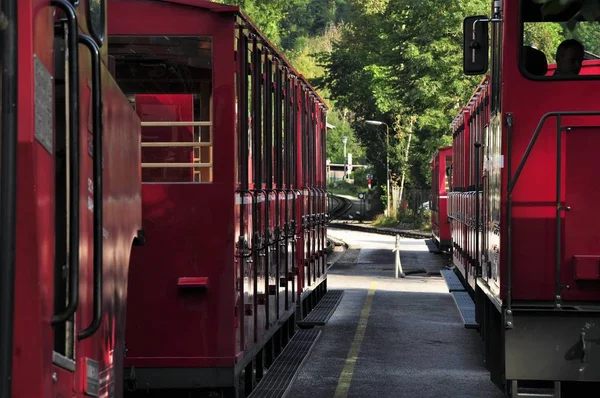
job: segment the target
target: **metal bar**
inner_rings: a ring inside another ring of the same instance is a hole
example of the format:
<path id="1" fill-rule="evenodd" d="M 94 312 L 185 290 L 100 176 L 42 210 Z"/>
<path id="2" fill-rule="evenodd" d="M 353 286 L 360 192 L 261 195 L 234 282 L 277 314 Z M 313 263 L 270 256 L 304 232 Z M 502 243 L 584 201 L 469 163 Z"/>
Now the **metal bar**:
<path id="1" fill-rule="evenodd" d="M 15 256 L 17 182 L 17 156 L 18 122 L 17 111 L 18 87 L 17 82 L 18 68 L 17 13 L 18 7 L 17 0 L 2 0 L 1 5 L 1 13 L 7 23 L 6 27 L 0 32 L 0 43 L 2 47 L 0 62 L 2 66 L 1 77 L 1 95 L 2 107 L 0 155 L 0 206 L 0 397 L 11 397 L 12 391 L 13 328 L 14 304 Z"/>
<path id="2" fill-rule="evenodd" d="M 214 143 L 210 142 L 142 142 L 141 146 L 144 147 L 196 147 L 194 148 L 203 147 L 212 147 Z"/>
<path id="3" fill-rule="evenodd" d="M 289 76 L 286 69 L 284 77 L 285 85 L 285 94 L 283 100 L 283 113 L 284 111 L 283 119 L 284 123 L 283 130 L 283 146 L 282 150 L 283 162 L 284 185 L 286 189 L 289 189 L 291 168 L 289 161 L 289 140 L 290 118 L 290 81 Z M 287 195 L 286 200 L 287 202 Z"/>
<path id="4" fill-rule="evenodd" d="M 565 116 L 600 116 L 600 112 L 596 111 L 568 111 L 566 112 L 549 112 L 543 115 L 538 124 L 515 173 L 513 178 L 511 174 L 512 137 L 513 119 L 510 113 L 506 115 L 508 128 L 508 138 L 507 167 L 508 180 L 507 193 L 507 237 L 508 241 L 507 254 L 507 314 L 512 315 L 512 282 L 511 284 L 512 276 L 512 193 L 517 182 L 539 135 L 543 125 L 548 118 L 554 116 L 558 118 Z M 561 192 L 557 188 L 557 194 Z M 561 237 L 557 235 L 557 241 Z M 561 227 L 558 222 L 557 228 Z M 561 256 L 559 252 L 556 256 Z M 557 122 L 559 126 L 561 122 Z M 557 244 L 558 251 L 560 249 Z"/>
<path id="5" fill-rule="evenodd" d="M 276 61 L 275 70 L 275 83 L 274 87 L 275 93 L 275 110 L 274 114 L 275 124 L 275 140 L 274 159 L 276 167 L 275 170 L 275 182 L 278 189 L 283 189 L 283 178 L 282 155 L 282 108 L 283 104 L 282 87 L 282 71 L 279 64 L 279 61 Z"/>
<path id="6" fill-rule="evenodd" d="M 51 5 L 61 9 L 67 17 L 69 58 L 68 62 L 69 106 L 69 160 L 70 164 L 69 185 L 69 235 L 68 239 L 69 249 L 69 302 L 67 308 L 60 313 L 53 315 L 51 321 L 52 325 L 63 323 L 70 319 L 77 309 L 79 296 L 79 244 L 80 186 L 79 177 L 80 173 L 79 138 L 79 65 L 77 12 L 72 4 L 65 0 L 52 0 Z"/>
<path id="7" fill-rule="evenodd" d="M 77 335 L 78 339 L 82 340 L 93 336 L 100 327 L 103 313 L 103 187 L 103 172 L 102 168 L 103 154 L 102 96 L 100 48 L 91 37 L 81 34 L 78 41 L 88 48 L 91 54 L 92 62 L 92 75 L 93 79 L 92 92 L 93 152 L 93 270 L 93 319 L 87 327 L 79 331 Z"/>
<path id="8" fill-rule="evenodd" d="M 556 116 L 600 116 L 600 112 L 596 111 L 590 111 L 578 112 L 551 112 L 544 114 L 540 120 L 528 145 L 515 174 L 514 178 L 511 180 L 509 180 L 508 188 L 511 192 L 513 190 L 515 185 L 519 178 L 523 168 L 537 139 L 538 136 L 544 123 L 549 117 Z"/>
<path id="9" fill-rule="evenodd" d="M 263 180 L 263 170 L 262 139 L 263 138 L 262 125 L 262 54 L 258 47 L 258 39 L 255 37 L 253 41 L 252 75 L 253 92 L 252 115 L 252 129 L 254 149 L 252 156 L 254 167 L 254 181 L 255 187 L 261 188 Z"/>
<path id="10" fill-rule="evenodd" d="M 244 32 L 243 26 L 238 26 L 237 69 L 237 98 L 240 109 L 238 115 L 238 131 L 237 131 L 239 143 L 238 158 L 238 169 L 241 188 L 240 196 L 241 200 L 239 226 L 238 250 L 243 256 L 240 260 L 240 274 L 238 279 L 236 275 L 236 283 L 239 283 L 240 301 L 238 310 L 240 339 L 241 347 L 245 347 L 245 304 L 244 283 L 246 263 L 246 251 L 247 241 L 245 237 L 245 212 L 244 198 L 248 188 L 248 117 L 248 89 L 247 85 L 248 79 L 248 40 Z"/>
<path id="11" fill-rule="evenodd" d="M 142 168 L 185 168 L 189 167 L 196 168 L 208 168 L 213 167 L 213 163 L 142 163 Z"/>
<path id="12" fill-rule="evenodd" d="M 508 242 L 507 253 L 507 278 L 506 287 L 507 315 L 512 317 L 512 217 L 512 193 L 513 187 L 510 183 L 512 176 L 512 145 L 513 123 L 513 113 L 506 113 L 507 135 L 507 179 L 509 183 L 507 191 L 507 238 Z M 512 326 L 512 322 L 509 326 L 509 321 L 507 321 L 505 326 L 508 327 Z"/>
<path id="13" fill-rule="evenodd" d="M 249 72 L 248 63 L 248 38 L 244 33 L 242 28 L 240 28 L 240 33 L 238 53 L 238 67 L 239 71 L 238 76 L 238 82 L 239 88 L 238 99 L 240 108 L 239 113 L 239 126 L 238 133 L 240 141 L 240 156 L 241 190 L 248 190 L 248 156 L 249 145 L 248 136 L 248 98 L 249 94 L 248 89 L 248 76 Z M 243 211 L 242 218 L 243 220 Z"/>
<path id="14" fill-rule="evenodd" d="M 292 85 L 291 90 L 292 92 L 291 97 L 292 101 L 291 108 L 291 117 L 292 121 L 291 126 L 291 143 L 290 148 L 292 163 L 291 162 L 292 177 L 291 186 L 295 189 L 299 187 L 298 172 L 298 150 L 297 152 L 298 144 L 298 106 L 299 108 L 298 99 L 298 84 L 297 79 L 292 79 Z M 293 216 L 296 217 L 296 214 Z"/>
<path id="15" fill-rule="evenodd" d="M 475 194 L 476 194 L 475 201 L 475 257 L 476 277 L 481 276 L 480 245 L 479 239 L 480 235 L 480 210 L 479 208 L 480 204 L 480 200 L 479 196 L 480 192 L 480 161 L 481 143 L 478 141 L 474 143 L 475 149 Z M 445 178 L 449 178 L 448 176 Z"/>
<path id="16" fill-rule="evenodd" d="M 198 126 L 205 127 L 212 127 L 213 123 L 210 121 L 200 121 L 196 122 L 192 121 L 144 121 L 140 123 L 142 127 L 194 127 Z"/>
<path id="17" fill-rule="evenodd" d="M 272 61 L 266 52 L 264 56 L 265 68 L 264 97 L 264 133 L 265 137 L 264 144 L 265 172 L 265 178 L 268 189 L 271 189 L 273 184 L 273 125 L 273 74 L 273 66 Z"/>
<path id="18" fill-rule="evenodd" d="M 562 141 L 561 118 L 560 114 L 555 118 L 557 119 L 556 132 L 557 157 L 556 168 L 556 222 L 555 245 L 555 306 L 558 310 L 562 308 L 561 279 L 561 209 L 561 189 L 562 153 Z"/>

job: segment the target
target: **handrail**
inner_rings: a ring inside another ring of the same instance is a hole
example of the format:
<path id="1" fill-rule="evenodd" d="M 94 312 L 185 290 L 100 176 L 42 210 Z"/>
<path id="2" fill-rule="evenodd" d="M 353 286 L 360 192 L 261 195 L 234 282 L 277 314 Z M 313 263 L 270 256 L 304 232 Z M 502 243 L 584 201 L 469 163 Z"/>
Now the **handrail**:
<path id="1" fill-rule="evenodd" d="M 507 281 L 506 286 L 507 314 L 512 315 L 512 210 L 513 206 L 512 195 L 517 182 L 546 120 L 551 117 L 557 117 L 557 123 L 556 130 L 557 138 L 557 159 L 556 216 L 557 226 L 555 247 L 555 306 L 558 310 L 562 308 L 562 302 L 560 276 L 561 271 L 560 246 L 561 234 L 560 225 L 561 211 L 569 209 L 561 205 L 561 166 L 562 152 L 561 145 L 562 139 L 560 133 L 566 128 L 561 125 L 562 117 L 569 116 L 600 116 L 600 112 L 596 111 L 556 111 L 546 113 L 541 117 L 529 143 L 513 177 L 511 173 L 513 116 L 510 112 L 506 116 L 506 120 L 508 128 L 508 135 L 507 172 L 508 176 L 507 197 L 507 238 L 508 242 L 507 255 Z M 510 327 L 509 322 L 505 326 Z"/>
<path id="2" fill-rule="evenodd" d="M 80 173 L 79 150 L 79 63 L 78 40 L 78 28 L 77 13 L 72 4 L 65 0 L 52 0 L 51 5 L 61 9 L 67 17 L 68 37 L 69 70 L 68 71 L 69 91 L 68 95 L 69 99 L 69 160 L 70 164 L 69 185 L 69 235 L 68 239 L 69 247 L 69 302 L 67 307 L 63 312 L 53 315 L 51 321 L 52 325 L 63 323 L 72 317 L 78 307 L 79 291 L 79 222 L 80 208 L 79 204 L 80 188 L 79 177 Z"/>
<path id="3" fill-rule="evenodd" d="M 1 112 L 0 177 L 0 243 L 0 308 L 0 397 L 10 397 L 12 393 L 13 331 L 15 274 L 15 245 L 16 227 L 17 189 L 18 115 L 18 63 L 17 58 L 19 51 L 17 33 L 18 17 L 17 6 L 17 0 L 2 0 L 0 12 L 8 24 L 2 30 L 0 37 L 2 49 L 0 56 L 0 63 L 3 67 L 1 74 L 1 89 L 2 106 Z"/>
<path id="4" fill-rule="evenodd" d="M 508 189 L 512 191 L 515 185 L 519 178 L 523 168 L 537 139 L 538 136 L 544 123 L 549 117 L 556 116 L 600 116 L 600 111 L 565 111 L 563 112 L 549 112 L 543 115 L 539 122 L 527 148 L 516 171 L 513 179 L 509 181 Z M 512 113 L 511 116 L 512 119 Z"/>
<path id="5" fill-rule="evenodd" d="M 476 277 L 480 277 L 482 272 L 481 273 L 480 250 L 480 230 L 481 226 L 480 219 L 480 185 L 481 181 L 480 174 L 480 155 L 482 144 L 478 141 L 474 143 L 475 151 L 475 188 L 476 186 L 475 197 L 475 257 Z"/>
<path id="6" fill-rule="evenodd" d="M 142 142 L 141 146 L 144 147 L 196 147 L 194 148 L 201 147 L 209 147 L 213 146 L 213 142 Z"/>
<path id="7" fill-rule="evenodd" d="M 142 163 L 142 168 L 183 168 L 187 167 L 196 168 L 209 168 L 213 167 L 213 163 Z"/>
<path id="8" fill-rule="evenodd" d="M 214 124 L 210 121 L 142 121 L 141 124 L 142 127 L 197 127 L 195 126 L 210 127 Z"/>
<path id="9" fill-rule="evenodd" d="M 93 134 L 93 202 L 94 206 L 93 221 L 93 273 L 94 277 L 93 288 L 93 319 L 89 326 L 78 332 L 78 339 L 82 340 L 90 337 L 100 328 L 101 324 L 103 309 L 103 214 L 103 172 L 102 168 L 103 154 L 102 96 L 101 73 L 101 65 L 100 50 L 97 44 L 90 36 L 80 35 L 78 41 L 89 49 L 92 57 L 92 112 Z"/>

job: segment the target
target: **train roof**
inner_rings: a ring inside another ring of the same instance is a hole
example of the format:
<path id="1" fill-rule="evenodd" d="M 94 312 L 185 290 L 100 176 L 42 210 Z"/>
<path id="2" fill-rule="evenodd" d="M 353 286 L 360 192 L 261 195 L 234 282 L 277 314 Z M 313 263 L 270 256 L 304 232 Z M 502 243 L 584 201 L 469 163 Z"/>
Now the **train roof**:
<path id="1" fill-rule="evenodd" d="M 296 70 L 292 64 L 285 56 L 262 32 L 245 12 L 238 6 L 216 3 L 206 0 L 158 0 L 159 2 L 183 5 L 206 10 L 210 12 L 221 13 L 230 13 L 240 18 L 247 23 L 247 27 L 252 30 L 262 41 L 276 53 L 277 57 L 281 59 L 287 68 L 303 82 L 314 94 L 322 106 L 323 105 L 327 111 L 329 108 L 327 104 L 318 93 L 316 89 L 312 86 L 304 76 Z"/>
<path id="2" fill-rule="evenodd" d="M 437 149 L 436 150 L 430 159 L 430 163 L 432 163 L 434 160 L 439 154 L 440 153 L 447 150 L 451 150 L 452 148 L 452 146 L 450 145 L 448 146 L 441 147 Z"/>

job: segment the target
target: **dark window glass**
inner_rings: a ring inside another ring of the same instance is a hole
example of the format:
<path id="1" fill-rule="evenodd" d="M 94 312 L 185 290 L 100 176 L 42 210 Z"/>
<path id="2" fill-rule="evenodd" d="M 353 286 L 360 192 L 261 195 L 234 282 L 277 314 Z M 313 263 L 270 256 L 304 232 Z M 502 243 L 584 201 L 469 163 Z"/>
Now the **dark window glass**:
<path id="1" fill-rule="evenodd" d="M 522 45 L 520 55 L 520 68 L 523 75 L 531 79 L 571 80 L 582 79 L 597 79 L 600 74 L 600 23 L 586 20 L 581 2 L 573 2 L 562 7 L 561 12 L 544 12 L 542 5 L 537 3 L 533 0 L 521 0 L 521 24 L 520 28 Z"/>

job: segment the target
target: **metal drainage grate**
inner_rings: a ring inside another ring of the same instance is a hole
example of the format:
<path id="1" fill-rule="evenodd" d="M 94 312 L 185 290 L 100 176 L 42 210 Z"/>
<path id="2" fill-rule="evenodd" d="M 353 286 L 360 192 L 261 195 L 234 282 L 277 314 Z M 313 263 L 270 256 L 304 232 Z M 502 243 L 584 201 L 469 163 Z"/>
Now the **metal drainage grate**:
<path id="1" fill-rule="evenodd" d="M 317 340 L 321 332 L 319 329 L 311 329 L 307 330 L 299 330 L 294 336 L 280 355 L 274 362 L 249 398 L 278 398 L 283 397 L 285 393 L 295 378 L 297 372 Z"/>
<path id="2" fill-rule="evenodd" d="M 459 311 L 465 328 L 478 328 L 479 326 L 475 319 L 475 306 L 468 292 L 460 292 L 456 291 L 452 292 L 452 296 Z"/>
<path id="3" fill-rule="evenodd" d="M 329 290 L 316 307 L 303 319 L 296 324 L 300 327 L 305 327 L 324 326 L 332 315 L 339 304 L 345 291 L 343 290 Z"/>
<path id="4" fill-rule="evenodd" d="M 449 292 L 460 291 L 465 291 L 465 289 L 463 285 L 456 274 L 453 270 L 446 270 L 442 269 L 444 270 L 440 270 L 440 272 L 444 279 L 447 285 Z"/>

